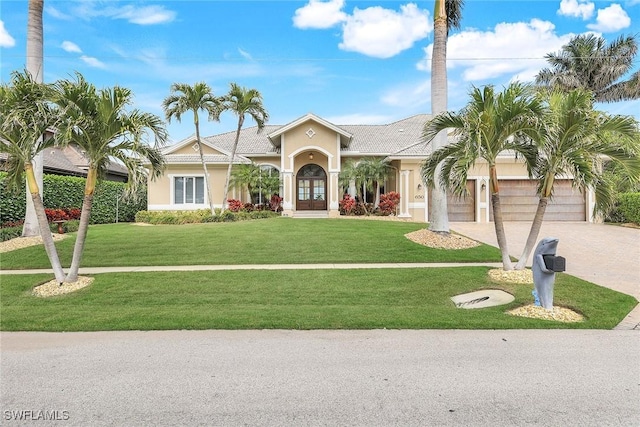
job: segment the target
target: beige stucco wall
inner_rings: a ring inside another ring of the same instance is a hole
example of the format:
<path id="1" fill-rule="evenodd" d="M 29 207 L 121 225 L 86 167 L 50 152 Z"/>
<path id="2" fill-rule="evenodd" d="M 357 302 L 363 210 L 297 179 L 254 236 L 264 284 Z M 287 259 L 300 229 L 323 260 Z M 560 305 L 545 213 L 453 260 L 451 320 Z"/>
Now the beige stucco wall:
<path id="1" fill-rule="evenodd" d="M 330 163 L 326 163 L 325 169 L 338 169 L 337 159 L 339 156 L 339 140 L 336 132 L 319 124 L 319 123 L 309 120 L 283 134 L 282 143 L 282 149 L 285 169 L 294 169 L 295 173 L 301 166 L 302 161 L 317 163 L 320 159 L 317 155 L 321 154 L 325 161 L 330 161 Z M 305 133 L 311 129 L 315 132 L 311 138 Z M 314 152 L 314 160 L 310 161 L 307 154 Z"/>
<path id="2" fill-rule="evenodd" d="M 158 178 L 154 181 L 149 180 L 148 185 L 148 210 L 187 210 L 209 208 L 208 198 L 205 196 L 205 204 L 184 204 L 174 205 L 173 200 L 172 181 L 174 176 L 204 176 L 204 172 L 201 165 L 169 165 L 165 171 L 164 175 Z M 222 196 L 227 169 L 226 165 L 208 165 L 209 179 L 214 207 L 222 207 Z M 235 190 L 230 190 L 229 197 L 235 197 Z"/>

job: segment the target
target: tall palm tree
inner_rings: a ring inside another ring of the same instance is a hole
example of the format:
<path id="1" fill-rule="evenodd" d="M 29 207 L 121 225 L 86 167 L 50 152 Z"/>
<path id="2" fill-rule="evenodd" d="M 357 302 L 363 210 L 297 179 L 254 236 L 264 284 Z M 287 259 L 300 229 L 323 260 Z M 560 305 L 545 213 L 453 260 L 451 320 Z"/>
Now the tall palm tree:
<path id="1" fill-rule="evenodd" d="M 116 161 L 125 166 L 128 172 L 127 193 L 131 195 L 135 194 L 138 186 L 147 182 L 149 172 L 152 180 L 161 174 L 166 164 L 159 148 L 167 141 L 167 133 L 161 117 L 137 110 L 127 111 L 127 107 L 132 103 L 133 94 L 130 90 L 122 87 L 105 88 L 98 90 L 78 73 L 75 80 L 61 80 L 55 84 L 53 99 L 61 110 L 61 118 L 56 125 L 57 130 L 56 139 L 61 144 L 74 143 L 85 152 L 89 163 L 81 215 L 71 266 L 65 281 L 74 282 L 77 278 L 89 224 L 96 182 L 103 175 L 110 161 Z M 147 143 L 149 134 L 153 135 L 155 142 L 153 146 Z"/>
<path id="2" fill-rule="evenodd" d="M 37 220 L 36 227 L 42 237 L 44 246 L 54 272 L 56 281 L 61 284 L 64 280 L 64 274 L 49 227 L 41 194 L 41 187 L 38 183 L 33 164 L 33 160 L 36 154 L 53 145 L 53 140 L 49 138 L 43 138 L 44 133 L 53 123 L 55 116 L 51 107 L 46 101 L 49 89 L 44 85 L 36 81 L 29 72 L 24 73 L 12 72 L 10 85 L 0 85 L 0 152 L 8 153 L 7 166 L 9 188 L 20 188 L 24 186 L 23 173 L 25 173 L 27 186 Z"/>
<path id="3" fill-rule="evenodd" d="M 263 104 L 263 99 L 261 93 L 255 89 L 249 89 L 240 86 L 235 83 L 231 83 L 229 92 L 224 98 L 224 109 L 232 112 L 238 117 L 238 121 L 235 139 L 232 149 L 225 181 L 222 206 L 226 209 L 227 203 L 227 196 L 232 168 L 236 153 L 242 127 L 247 114 L 255 121 L 259 132 L 263 129 L 265 124 L 269 120 L 269 115 Z"/>
<path id="4" fill-rule="evenodd" d="M 609 182 L 603 178 L 602 158 L 621 169 L 629 180 L 637 183 L 640 178 L 640 130 L 638 123 L 630 116 L 608 116 L 593 109 L 592 93 L 578 89 L 567 93 L 555 91 L 548 98 L 548 108 L 543 118 L 540 132 L 536 135 L 539 157 L 533 174 L 539 181 L 537 190 L 539 197 L 539 202 L 525 247 L 514 269 L 524 269 L 529 256 L 537 240 L 548 202 L 552 199 L 555 179 L 559 176 L 573 176 L 573 186 L 581 190 L 590 186 L 595 187 L 596 201 L 596 212 L 606 212 L 613 203 L 612 189 L 608 187 Z"/>
<path id="5" fill-rule="evenodd" d="M 626 100 L 640 99 L 640 71 L 635 71 L 627 79 L 623 78 L 634 68 L 634 59 L 638 50 L 638 44 L 633 36 L 621 36 L 613 41 L 608 45 L 604 38 L 591 34 L 577 35 L 565 45 L 559 53 L 551 53 L 544 56 L 552 67 L 541 70 L 536 78 L 536 83 L 542 85 L 567 91 L 579 88 L 590 90 L 594 93 L 596 102 L 614 102 Z"/>
<path id="6" fill-rule="evenodd" d="M 471 100 L 460 113 L 447 112 L 439 114 L 426 124 L 423 131 L 423 138 L 427 141 L 432 141 L 440 131 L 453 128 L 457 141 L 435 151 L 423 162 L 421 169 L 423 180 L 431 186 L 436 178 L 436 171 L 441 165 L 442 173 L 440 180 L 441 185 L 460 197 L 467 193 L 466 183 L 468 173 L 479 158 L 487 162 L 489 170 L 489 186 L 494 217 L 494 223 L 498 244 L 502 255 L 503 269 L 508 270 L 514 269 L 509 256 L 502 217 L 496 161 L 499 154 L 506 150 L 512 150 L 522 156 L 530 173 L 537 159 L 537 149 L 525 136 L 534 134 L 539 125 L 537 119 L 544 110 L 542 102 L 535 96 L 532 87 L 515 82 L 511 84 L 501 93 L 496 93 L 493 86 L 486 86 L 482 89 L 473 88 L 471 92 Z"/>
<path id="7" fill-rule="evenodd" d="M 193 86 L 182 83 L 176 83 L 171 86 L 171 93 L 163 102 L 163 107 L 167 121 L 170 123 L 173 117 L 180 123 L 182 114 L 189 111 L 193 113 L 193 117 L 197 144 L 202 167 L 203 169 L 207 195 L 210 206 L 211 215 L 214 215 L 214 208 L 208 171 L 204 157 L 200 135 L 199 120 L 199 112 L 204 110 L 208 115 L 208 119 L 218 121 L 222 107 L 222 102 L 221 98 L 215 97 L 209 85 L 204 82 L 197 82 Z"/>
<path id="8" fill-rule="evenodd" d="M 26 68 L 33 78 L 36 83 L 43 83 L 43 14 L 44 0 L 29 0 L 28 5 L 27 39 L 26 48 Z M 36 214 L 29 187 L 26 190 L 26 209 L 25 218 L 22 235 L 26 237 L 31 236 L 35 236 L 39 234 L 37 213 Z M 36 181 L 41 192 L 43 185 L 43 174 L 44 152 L 39 150 L 31 161 Z M 40 135 L 41 139 L 44 134 Z M 42 144 L 41 140 L 38 144 Z"/>
<path id="9" fill-rule="evenodd" d="M 432 114 L 436 115 L 447 111 L 447 102 L 448 98 L 446 65 L 447 59 L 447 43 L 449 31 L 455 28 L 460 28 L 462 11 L 464 0 L 436 0 L 434 8 L 434 39 L 431 64 L 431 96 Z M 429 230 L 440 233 L 450 233 L 449 226 L 447 204 L 446 189 L 441 187 L 438 178 L 441 171 L 437 170 L 433 186 L 430 190 L 431 206 Z M 447 145 L 447 131 L 443 130 L 432 140 L 432 150 L 436 150 Z"/>

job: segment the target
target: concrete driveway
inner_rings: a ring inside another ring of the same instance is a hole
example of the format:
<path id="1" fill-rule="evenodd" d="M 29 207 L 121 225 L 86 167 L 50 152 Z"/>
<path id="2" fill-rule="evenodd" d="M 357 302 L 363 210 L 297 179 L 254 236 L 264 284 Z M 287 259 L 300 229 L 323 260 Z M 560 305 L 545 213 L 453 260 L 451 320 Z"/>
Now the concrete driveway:
<path id="1" fill-rule="evenodd" d="M 607 224 L 598 224 L 582 222 L 544 222 L 538 240 L 544 237 L 559 237 L 558 254 L 566 258 L 567 266 L 567 273 L 599 285 L 630 295 L 640 300 L 640 229 L 630 228 Z M 479 223 L 457 222 L 450 225 L 451 230 L 476 240 L 492 245 L 498 246 L 493 223 Z M 529 232 L 530 222 L 508 222 L 504 224 L 511 256 L 520 257 Z M 633 327 L 640 323 L 640 305 L 632 313 L 634 317 L 625 319 L 626 324 L 633 323 Z M 527 262 L 531 266 L 531 256 Z"/>

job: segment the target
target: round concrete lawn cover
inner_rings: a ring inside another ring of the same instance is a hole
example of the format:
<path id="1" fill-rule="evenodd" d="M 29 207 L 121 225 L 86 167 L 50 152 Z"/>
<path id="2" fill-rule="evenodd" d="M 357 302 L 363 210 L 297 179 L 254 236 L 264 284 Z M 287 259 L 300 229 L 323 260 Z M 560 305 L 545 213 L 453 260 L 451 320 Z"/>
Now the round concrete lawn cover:
<path id="1" fill-rule="evenodd" d="M 515 296 L 501 290 L 494 290 L 491 289 L 487 290 L 482 290 L 458 295 L 450 298 L 458 308 L 470 309 L 483 308 L 507 304 L 515 300 Z"/>

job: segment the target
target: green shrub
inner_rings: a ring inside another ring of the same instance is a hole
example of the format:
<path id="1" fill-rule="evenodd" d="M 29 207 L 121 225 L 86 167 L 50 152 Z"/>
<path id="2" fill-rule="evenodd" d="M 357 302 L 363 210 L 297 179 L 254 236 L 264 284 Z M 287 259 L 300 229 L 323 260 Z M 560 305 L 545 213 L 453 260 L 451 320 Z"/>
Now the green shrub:
<path id="1" fill-rule="evenodd" d="M 94 224 L 120 222 L 130 222 L 134 220 L 136 212 L 146 208 L 146 187 L 141 187 L 135 196 L 126 200 L 123 196 L 125 189 L 125 183 L 109 181 L 101 181 L 97 184 L 94 197 L 90 222 Z M 45 174 L 43 178 L 43 201 L 46 209 L 64 209 L 81 208 L 84 196 L 85 178 Z M 14 191 L 7 191 L 6 184 L 6 173 L 0 171 L 0 223 L 23 220 L 26 209 L 26 200 L 24 188 L 19 188 Z"/>
<path id="2" fill-rule="evenodd" d="M 622 223 L 623 222 L 630 222 L 640 224 L 640 193 L 623 193 L 619 195 L 618 211 L 623 219 Z"/>
<path id="3" fill-rule="evenodd" d="M 18 226 L 20 227 L 12 227 L 0 228 L 0 236 L 1 240 L 0 241 L 5 241 L 10 240 L 14 238 L 20 237 L 22 234 L 22 226 Z"/>
<path id="4" fill-rule="evenodd" d="M 200 223 L 223 222 L 229 222 L 277 217 L 282 214 L 267 210 L 246 212 L 247 211 L 234 212 L 227 210 L 221 213 L 212 216 L 207 208 L 202 210 L 188 211 L 139 211 L 135 216 L 136 222 L 140 222 L 154 224 L 177 224 Z"/>
<path id="5" fill-rule="evenodd" d="M 64 223 L 63 224 L 63 229 L 65 233 L 76 232 L 78 231 L 79 225 L 79 220 L 70 220 Z"/>

